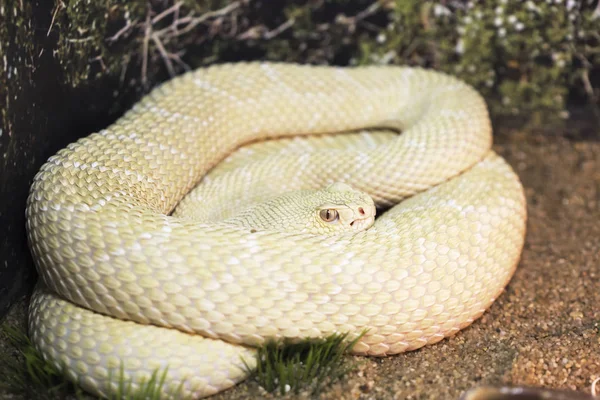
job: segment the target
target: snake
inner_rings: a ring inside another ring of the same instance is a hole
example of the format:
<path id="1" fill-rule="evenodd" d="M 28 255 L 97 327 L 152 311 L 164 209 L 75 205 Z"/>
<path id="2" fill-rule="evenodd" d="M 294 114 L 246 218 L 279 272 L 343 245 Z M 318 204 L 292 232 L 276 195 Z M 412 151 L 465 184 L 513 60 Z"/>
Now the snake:
<path id="1" fill-rule="evenodd" d="M 351 352 L 368 356 L 386 356 L 414 350 L 452 336 L 481 316 L 504 290 L 518 265 L 526 230 L 526 204 L 522 184 L 512 167 L 492 149 L 492 126 L 485 101 L 475 89 L 453 76 L 431 70 L 405 66 L 337 67 L 264 62 L 245 62 L 209 66 L 187 72 L 156 87 L 109 127 L 78 140 L 48 159 L 33 180 L 26 208 L 28 240 L 40 279 L 29 306 L 29 334 L 35 347 L 70 380 L 98 396 L 110 397 L 119 391 L 116 373 L 138 389 L 158 370 L 165 370 L 160 389 L 161 398 L 200 398 L 225 390 L 248 376 L 242 362 L 255 366 L 255 347 L 273 339 L 301 340 L 345 332 L 358 339 Z M 323 229 L 323 224 L 345 226 L 334 233 Z M 369 221 L 351 226 L 364 213 Z M 333 190 L 338 195 L 325 199 L 323 192 Z"/>

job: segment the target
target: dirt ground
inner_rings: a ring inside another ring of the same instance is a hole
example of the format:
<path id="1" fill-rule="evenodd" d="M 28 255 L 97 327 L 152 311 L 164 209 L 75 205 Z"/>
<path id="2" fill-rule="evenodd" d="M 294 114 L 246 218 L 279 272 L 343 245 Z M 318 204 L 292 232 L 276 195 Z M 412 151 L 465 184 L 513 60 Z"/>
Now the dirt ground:
<path id="1" fill-rule="evenodd" d="M 478 321 L 452 338 L 416 351 L 383 359 L 360 359 L 361 367 L 342 382 L 327 389 L 320 397 L 326 399 L 457 399 L 465 390 L 478 385 L 528 385 L 570 389 L 590 393 L 591 382 L 600 375 L 600 142 L 597 138 L 572 141 L 562 137 L 513 132 L 496 138 L 495 149 L 508 160 L 520 176 L 525 187 L 528 201 L 528 226 L 526 243 L 520 264 L 505 292 Z M 253 383 L 244 383 L 215 397 L 221 399 L 271 398 Z M 12 318 L 21 318 L 24 307 L 14 307 Z"/>

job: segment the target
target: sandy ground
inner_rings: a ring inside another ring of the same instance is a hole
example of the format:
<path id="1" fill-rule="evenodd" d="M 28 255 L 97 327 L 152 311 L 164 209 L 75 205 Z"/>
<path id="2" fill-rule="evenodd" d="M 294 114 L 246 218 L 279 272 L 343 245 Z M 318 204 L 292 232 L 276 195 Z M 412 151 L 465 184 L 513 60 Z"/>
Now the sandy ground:
<path id="1" fill-rule="evenodd" d="M 505 292 L 482 318 L 452 338 L 417 351 L 383 359 L 358 358 L 363 365 L 341 383 L 332 386 L 320 395 L 325 399 L 456 399 L 467 389 L 482 384 L 505 385 L 529 385 L 571 389 L 589 393 L 592 380 L 600 375 L 600 141 L 570 141 L 562 137 L 539 136 L 513 132 L 508 136 L 499 135 L 495 149 L 507 159 L 519 174 L 526 189 L 529 216 L 527 238 L 520 265 Z M 243 383 L 213 399 L 270 398 L 253 383 Z M 13 309 L 12 318 L 22 319 L 23 305 Z"/>

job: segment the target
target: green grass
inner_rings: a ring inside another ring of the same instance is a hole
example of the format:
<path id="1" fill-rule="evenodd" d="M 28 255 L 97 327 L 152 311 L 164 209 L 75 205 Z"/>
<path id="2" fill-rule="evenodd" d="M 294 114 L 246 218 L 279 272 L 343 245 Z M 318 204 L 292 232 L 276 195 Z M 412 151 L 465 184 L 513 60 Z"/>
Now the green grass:
<path id="1" fill-rule="evenodd" d="M 322 339 L 309 339 L 296 343 L 288 341 L 270 341 L 258 349 L 258 360 L 256 369 L 252 370 L 246 365 L 247 371 L 254 380 L 267 391 L 272 393 L 277 392 L 282 395 L 289 393 L 298 394 L 302 391 L 308 391 L 313 395 L 318 394 L 326 385 L 336 382 L 349 372 L 356 368 L 356 363 L 348 361 L 343 355 L 351 349 L 367 331 L 363 331 L 357 338 L 351 341 L 347 340 L 348 334 L 335 334 Z"/>
<path id="2" fill-rule="evenodd" d="M 9 345 L 10 353 L 3 355 L 0 361 L 0 390 L 27 398 L 51 399 L 68 398 L 83 398 L 83 391 L 65 379 L 59 370 L 53 365 L 45 361 L 24 332 L 20 330 L 6 325 L 2 325 L 0 333 Z"/>
<path id="3" fill-rule="evenodd" d="M 28 398 L 44 400 L 73 399 L 89 400 L 97 398 L 86 393 L 78 386 L 67 380 L 58 368 L 44 360 L 41 354 L 35 348 L 26 334 L 21 330 L 2 324 L 0 328 L 0 333 L 8 342 L 12 348 L 12 354 L 4 354 L 0 360 L 0 391 L 22 396 Z M 133 387 L 132 381 L 125 378 L 122 365 L 119 372 L 114 378 L 117 383 L 117 392 L 108 400 L 156 400 L 160 399 L 160 390 L 165 382 L 167 375 L 167 370 L 160 371 L 156 369 L 147 382 L 142 382 L 138 390 Z M 175 394 L 180 393 L 183 388 L 183 383 L 176 389 Z M 112 371 L 109 371 L 109 381 L 113 380 Z"/>
<path id="4" fill-rule="evenodd" d="M 355 345 L 364 333 L 352 341 L 347 340 L 348 334 L 332 335 L 323 339 L 309 339 L 296 343 L 285 341 L 270 341 L 257 350 L 258 363 L 256 369 L 251 370 L 244 361 L 247 371 L 252 379 L 269 392 L 283 395 L 290 392 L 297 394 L 304 390 L 316 395 L 326 386 L 339 380 L 346 374 L 356 368 L 356 363 L 347 360 L 344 354 Z M 24 331 L 4 324 L 0 328 L 0 334 L 9 345 L 0 356 L 0 393 L 5 392 L 28 398 L 44 400 L 72 399 L 91 400 L 96 398 L 86 393 L 78 386 L 67 380 L 58 368 L 44 360 Z M 133 387 L 131 380 L 126 380 L 122 366 L 120 371 L 113 376 L 109 373 L 109 382 L 114 378 L 117 383 L 117 392 L 109 399 L 140 400 L 158 400 L 160 396 L 160 389 L 166 381 L 167 370 L 154 372 L 148 382 L 143 382 L 137 390 Z M 181 384 L 174 393 L 182 391 Z"/>
<path id="5" fill-rule="evenodd" d="M 161 373 L 157 370 L 155 370 L 147 382 L 142 381 L 139 390 L 135 390 L 132 385 L 132 380 L 125 380 L 123 366 L 121 365 L 120 373 L 118 379 L 118 389 L 115 395 L 108 398 L 111 400 L 123 399 L 130 400 L 160 400 L 161 389 L 165 383 L 167 375 L 168 369 L 166 369 Z M 174 395 L 182 393 L 184 382 L 181 382 L 177 389 L 175 390 Z M 109 381 L 111 381 L 111 374 L 109 374 Z"/>

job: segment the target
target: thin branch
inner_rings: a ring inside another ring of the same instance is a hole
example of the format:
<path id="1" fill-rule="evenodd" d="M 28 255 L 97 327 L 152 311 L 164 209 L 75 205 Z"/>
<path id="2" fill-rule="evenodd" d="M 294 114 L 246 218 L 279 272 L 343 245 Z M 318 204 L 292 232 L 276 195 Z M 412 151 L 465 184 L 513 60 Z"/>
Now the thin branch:
<path id="1" fill-rule="evenodd" d="M 257 39 L 267 30 L 265 26 L 263 25 L 257 25 L 259 26 L 255 26 L 251 27 L 247 30 L 239 34 L 237 37 L 238 40 L 244 40 Z"/>
<path id="2" fill-rule="evenodd" d="M 583 69 L 582 78 L 585 90 L 589 97 L 593 100 L 595 96 L 594 94 L 594 90 L 590 80 L 589 77 L 588 69 L 586 68 L 587 69 Z"/>
<path id="3" fill-rule="evenodd" d="M 123 86 L 124 83 L 128 65 L 130 60 L 130 55 L 126 54 L 123 59 L 121 65 L 121 71 L 119 79 L 120 86 Z"/>
<path id="4" fill-rule="evenodd" d="M 163 19 L 167 16 L 176 12 L 180 8 L 183 3 L 184 2 L 179 2 L 166 9 L 159 14 L 154 17 L 151 21 L 153 25 L 157 23 Z"/>
<path id="5" fill-rule="evenodd" d="M 374 2 L 368 7 L 362 11 L 352 17 L 348 17 L 342 14 L 341 14 L 336 18 L 338 23 L 349 26 L 352 30 L 357 23 L 375 13 L 381 8 L 381 4 L 378 2 Z"/>
<path id="6" fill-rule="evenodd" d="M 111 43 L 116 41 L 123 35 L 137 25 L 137 20 L 134 20 L 133 22 L 128 19 L 125 26 L 124 26 L 112 36 L 106 39 L 107 41 L 111 42 Z"/>
<path id="7" fill-rule="evenodd" d="M 101 55 L 98 56 L 93 58 L 90 58 L 89 61 L 92 62 L 96 61 L 100 64 L 102 71 L 105 71 L 106 69 L 106 64 L 105 64 Z"/>
<path id="8" fill-rule="evenodd" d="M 180 18 L 180 8 L 178 8 L 174 10 L 173 21 L 171 25 L 174 32 L 178 31 L 178 27 L 176 23 Z"/>
<path id="9" fill-rule="evenodd" d="M 167 33 L 172 31 L 176 34 L 178 33 L 179 26 L 184 25 L 191 23 L 194 19 L 193 17 L 194 13 L 190 12 L 187 16 L 182 18 L 174 17 L 174 19 L 171 25 L 155 32 L 157 34 L 160 36 L 166 35 Z"/>
<path id="10" fill-rule="evenodd" d="M 354 16 L 354 20 L 357 22 L 368 17 L 376 12 L 380 9 L 381 5 L 379 2 L 375 2 L 368 7 L 366 9 L 359 13 Z"/>
<path id="11" fill-rule="evenodd" d="M 581 75 L 581 79 L 593 113 L 599 122 L 600 120 L 600 108 L 597 104 L 598 97 L 594 89 L 589 77 L 589 72 L 593 66 L 591 62 L 582 54 L 576 51 L 575 55 L 582 63 L 584 68 L 582 70 Z"/>
<path id="12" fill-rule="evenodd" d="M 267 40 L 268 40 L 272 39 L 280 34 L 289 28 L 294 25 L 295 21 L 293 18 L 287 21 L 276 28 L 270 31 L 268 31 L 263 34 L 263 38 Z"/>
<path id="13" fill-rule="evenodd" d="M 175 72 L 173 65 L 169 56 L 169 54 L 164 47 L 158 36 L 156 34 L 152 34 L 151 37 L 156 46 L 159 51 L 166 66 L 170 76 L 173 77 L 176 75 Z"/>
<path id="14" fill-rule="evenodd" d="M 53 26 L 54 25 L 57 14 L 60 8 L 64 7 L 64 3 L 62 1 L 58 3 L 57 3 L 52 17 L 51 22 L 46 35 L 47 37 L 49 36 Z"/>
<path id="15" fill-rule="evenodd" d="M 239 12 L 238 10 L 234 10 L 231 14 L 230 23 L 230 27 L 229 31 L 226 36 L 229 37 L 235 37 L 236 34 L 238 30 L 238 16 Z"/>
<path id="16" fill-rule="evenodd" d="M 585 90 L 588 95 L 590 99 L 595 100 L 595 94 L 594 89 L 589 78 L 589 71 L 592 67 L 591 62 L 582 54 L 578 52 L 575 52 L 575 56 L 582 62 L 584 68 L 583 71 L 582 78 Z"/>
<path id="17" fill-rule="evenodd" d="M 592 19 L 598 19 L 596 18 L 600 17 L 600 1 L 599 1 L 596 6 L 592 14 Z"/>
<path id="18" fill-rule="evenodd" d="M 218 10 L 208 12 L 197 18 L 200 22 L 202 22 L 210 18 L 224 16 L 228 14 L 232 11 L 240 7 L 241 3 L 240 1 L 236 1 L 225 7 Z"/>
<path id="19" fill-rule="evenodd" d="M 94 37 L 92 36 L 87 36 L 89 37 L 81 38 L 75 38 L 73 39 L 69 38 L 65 39 L 67 42 L 72 43 L 81 43 L 90 41 L 94 39 Z"/>
<path id="20" fill-rule="evenodd" d="M 201 16 L 194 18 L 192 22 L 182 30 L 177 32 L 174 36 L 179 36 L 188 32 L 201 23 L 205 21 L 210 18 L 223 16 L 240 7 L 241 3 L 237 1 L 221 9 L 205 13 Z"/>
<path id="21" fill-rule="evenodd" d="M 181 52 L 177 54 L 169 53 L 168 57 L 174 61 L 186 71 L 190 71 L 191 69 L 191 67 L 181 59 L 181 55 L 182 56 L 184 52 L 182 50 Z"/>
<path id="22" fill-rule="evenodd" d="M 146 86 L 147 82 L 148 53 L 149 42 L 151 33 L 150 13 L 148 12 L 146 17 L 144 37 L 142 47 L 142 52 L 143 56 L 142 65 L 141 77 L 143 86 Z"/>

